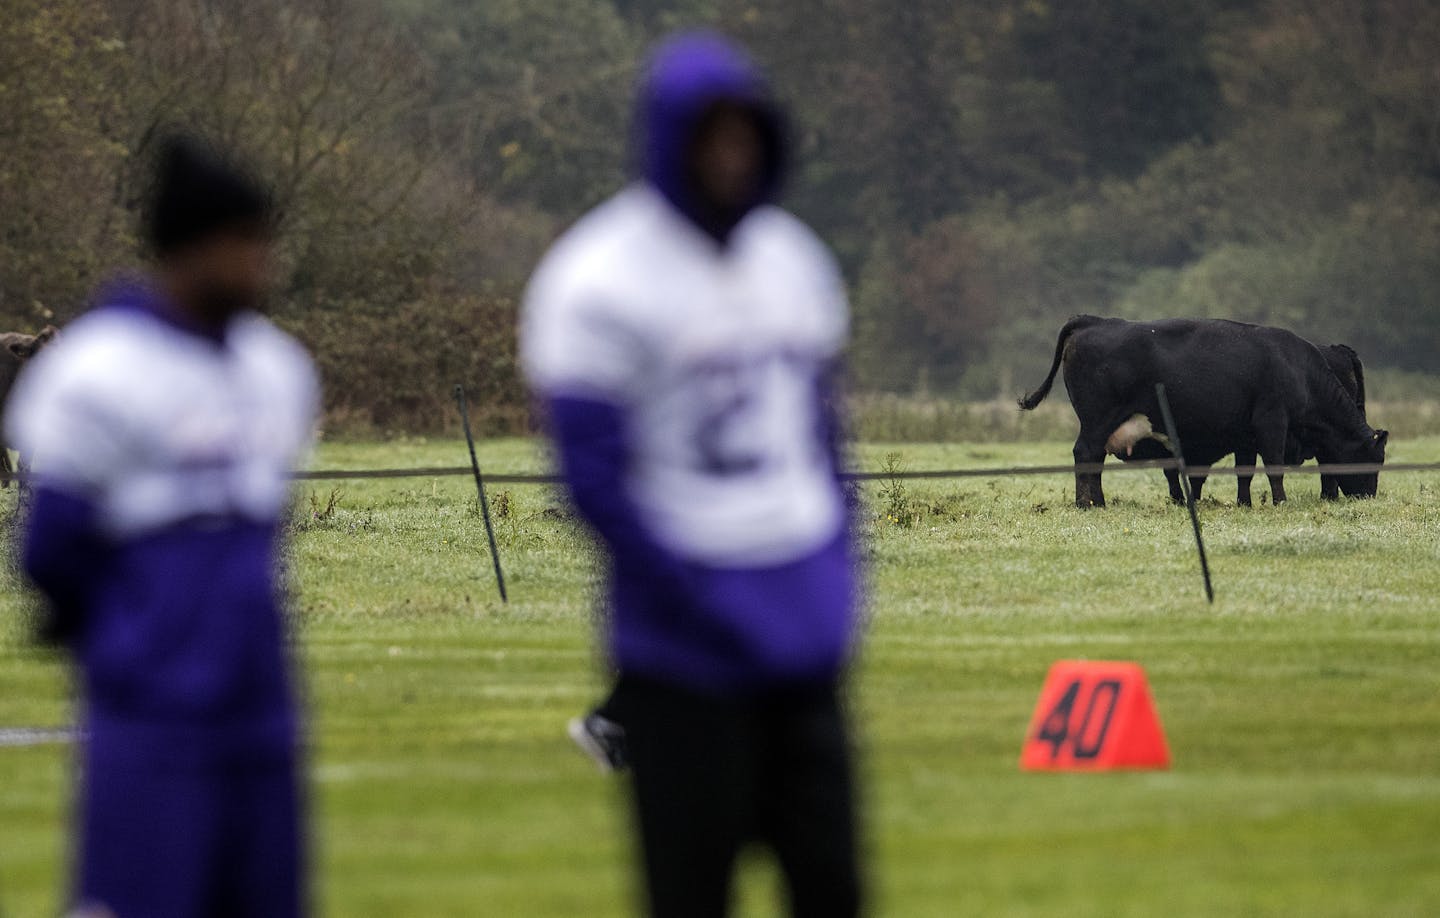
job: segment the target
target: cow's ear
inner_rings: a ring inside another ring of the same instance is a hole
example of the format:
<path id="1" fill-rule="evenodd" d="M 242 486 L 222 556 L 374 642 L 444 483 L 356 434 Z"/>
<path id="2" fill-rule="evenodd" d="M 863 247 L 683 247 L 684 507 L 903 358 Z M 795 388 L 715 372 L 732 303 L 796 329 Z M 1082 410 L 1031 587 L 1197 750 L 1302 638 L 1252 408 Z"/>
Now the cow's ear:
<path id="1" fill-rule="evenodd" d="M 1384 429 L 1375 431 L 1374 442 L 1376 446 L 1381 448 L 1385 447 L 1388 441 L 1389 431 Z"/>
<path id="2" fill-rule="evenodd" d="M 56 326 L 47 324 L 36 336 L 37 344 L 50 342 L 58 335 L 59 330 Z"/>
<path id="3" fill-rule="evenodd" d="M 29 358 L 34 352 L 34 346 L 33 342 L 10 342 L 7 349 L 15 356 L 23 360 Z"/>

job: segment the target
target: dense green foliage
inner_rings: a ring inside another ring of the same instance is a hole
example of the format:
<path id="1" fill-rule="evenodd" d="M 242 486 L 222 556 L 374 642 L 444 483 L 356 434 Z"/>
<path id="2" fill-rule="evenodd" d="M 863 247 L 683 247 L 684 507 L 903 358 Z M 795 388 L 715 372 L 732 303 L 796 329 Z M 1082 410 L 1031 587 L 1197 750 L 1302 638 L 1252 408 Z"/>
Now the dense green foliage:
<path id="1" fill-rule="evenodd" d="M 1440 70 L 1440 7 L 1425 0 L 921 0 L 900 4 L 831 0 L 761 4 L 745 0 L 361 0 L 209 0 L 14 0 L 0 24 L 0 324 L 30 326 L 47 313 L 71 317 L 106 266 L 129 258 L 138 164 L 159 125 L 188 123 L 244 147 L 277 182 L 285 212 L 285 282 L 276 311 L 320 353 L 337 421 L 384 430 L 437 426 L 457 376 L 485 391 L 498 419 L 522 416 L 514 375 L 512 319 L 519 288 L 548 238 L 623 181 L 630 92 L 644 47 L 667 30 L 700 23 L 721 27 L 752 45 L 792 107 L 797 173 L 786 200 L 836 246 L 854 286 L 857 316 L 854 369 L 862 389 L 984 397 L 1013 394 L 1042 375 L 1058 325 L 1071 313 L 1226 316 L 1283 325 L 1315 338 L 1350 342 L 1372 367 L 1428 373 L 1440 341 Z M 432 363 L 422 349 L 439 337 L 447 352 Z M 418 353 L 398 363 L 379 343 Z"/>
<path id="2" fill-rule="evenodd" d="M 862 746 L 876 916 L 1427 916 L 1440 895 L 1440 631 L 1440 523 L 1434 475 L 1383 475 L 1377 501 L 1322 505 L 1314 477 L 1291 481 L 1291 505 L 1238 510 L 1228 487 L 1213 485 L 1202 510 L 1217 587 L 1217 605 L 1204 605 L 1185 511 L 1167 505 L 1159 472 L 1110 475 L 1110 510 L 1073 510 L 1068 477 L 868 485 L 864 549 L 872 570 L 866 644 L 852 692 Z M 602 690 L 590 632 L 596 569 L 587 541 L 547 491 L 516 487 L 493 494 L 513 601 L 507 609 L 495 597 L 471 483 L 461 479 L 347 483 L 335 509 L 321 483 L 298 510 L 294 552 L 297 628 L 312 721 L 319 914 L 341 916 L 614 916 L 632 914 L 623 784 L 602 779 L 563 737 L 563 723 Z M 1175 759 L 1171 772 L 1096 776 L 1024 775 L 1016 767 L 1023 732 L 1049 663 L 1072 657 L 1139 660 L 1147 668 Z M 15 916 L 56 914 L 67 838 L 68 749 L 0 749 L 0 912 Z M 0 572 L 0 726 L 62 724 L 72 715 L 62 666 L 21 644 L 13 579 Z M 1067 442 L 1028 445 L 866 446 L 858 452 L 867 469 L 894 453 L 905 468 L 1047 464 L 1068 459 Z M 466 455 L 462 441 L 326 444 L 319 459 L 328 466 L 449 465 Z M 494 471 L 540 471 L 545 461 L 532 441 L 496 441 L 480 457 Z M 741 915 L 776 915 L 768 874 L 747 869 Z M 1396 441 L 1394 461 L 1440 460 L 1440 439 Z M 0 526 L 7 522 L 14 498 L 0 492 Z"/>

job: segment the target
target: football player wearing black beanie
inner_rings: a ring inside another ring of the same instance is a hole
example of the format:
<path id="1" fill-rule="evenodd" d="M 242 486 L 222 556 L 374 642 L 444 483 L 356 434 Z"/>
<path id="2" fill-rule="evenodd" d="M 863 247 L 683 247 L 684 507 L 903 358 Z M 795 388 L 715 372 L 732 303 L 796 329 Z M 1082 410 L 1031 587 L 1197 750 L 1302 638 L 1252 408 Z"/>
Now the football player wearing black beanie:
<path id="1" fill-rule="evenodd" d="M 274 208 L 269 190 L 239 165 L 196 138 L 177 133 L 162 140 L 154 165 L 142 220 L 142 234 L 157 267 L 157 279 L 174 306 L 183 311 L 182 317 L 212 334 L 220 331 L 232 316 L 261 305 L 269 279 L 269 264 L 274 231 Z"/>
<path id="2" fill-rule="evenodd" d="M 20 374 L 5 414 L 7 438 L 33 459 L 34 487 L 23 525 L 20 565 L 47 604 L 46 637 L 67 649 L 81 677 L 80 719 L 89 738 L 79 748 L 72 913 L 132 918 L 211 918 L 222 915 L 298 918 L 306 913 L 303 759 L 279 581 L 293 470 L 311 446 L 320 388 L 306 350 L 257 312 L 269 282 L 274 212 L 267 191 L 242 169 L 199 141 L 174 136 L 159 147 L 141 231 L 154 264 L 147 276 L 112 285 Z"/>

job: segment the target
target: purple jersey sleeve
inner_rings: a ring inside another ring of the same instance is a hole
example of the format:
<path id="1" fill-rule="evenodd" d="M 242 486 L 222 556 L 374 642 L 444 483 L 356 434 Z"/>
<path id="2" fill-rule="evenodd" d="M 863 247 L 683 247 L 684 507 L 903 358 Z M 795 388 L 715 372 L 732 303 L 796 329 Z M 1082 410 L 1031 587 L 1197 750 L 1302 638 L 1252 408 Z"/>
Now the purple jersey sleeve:
<path id="1" fill-rule="evenodd" d="M 48 610 L 40 626 L 40 639 L 50 643 L 65 643 L 73 639 L 82 626 L 89 590 L 104 562 L 106 553 L 104 541 L 98 532 L 96 509 L 90 501 L 66 492 L 42 486 L 33 491 L 22 538 L 21 567 L 45 598 Z"/>
<path id="2" fill-rule="evenodd" d="M 573 397 L 552 397 L 546 404 L 548 423 L 557 450 L 560 469 L 576 509 L 608 547 L 617 572 L 647 579 L 655 588 L 678 600 L 686 594 L 686 566 L 649 532 L 634 501 L 626 494 L 626 473 L 631 461 L 624 409 L 604 401 Z"/>

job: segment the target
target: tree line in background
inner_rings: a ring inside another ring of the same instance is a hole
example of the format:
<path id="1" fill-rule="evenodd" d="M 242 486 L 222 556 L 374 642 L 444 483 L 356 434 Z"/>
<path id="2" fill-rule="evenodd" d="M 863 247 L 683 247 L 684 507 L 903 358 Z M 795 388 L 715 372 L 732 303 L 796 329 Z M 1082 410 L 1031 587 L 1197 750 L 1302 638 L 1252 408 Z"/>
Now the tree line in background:
<path id="1" fill-rule="evenodd" d="M 0 325 L 25 327 L 76 314 L 107 267 L 134 261 L 133 221 L 146 153 L 163 126 L 188 125 L 244 150 L 275 184 L 284 227 L 277 318 L 315 348 L 326 374 L 332 422 L 386 430 L 438 428 L 448 419 L 450 384 L 466 382 L 497 428 L 524 424 L 524 396 L 515 374 L 513 317 L 522 283 L 550 237 L 623 181 L 630 96 L 644 47 L 677 26 L 714 24 L 751 45 L 791 106 L 796 173 L 786 201 L 837 247 L 854 289 L 857 334 L 852 367 L 860 389 L 983 398 L 1013 393 L 1044 371 L 1058 326 L 1072 313 L 1230 317 L 1279 325 L 1357 347 L 1371 367 L 1432 372 L 1440 341 L 1440 36 L 1440 7 L 1425 0 L 867 0 L 669 0 L 11 0 L 0 24 Z"/>

